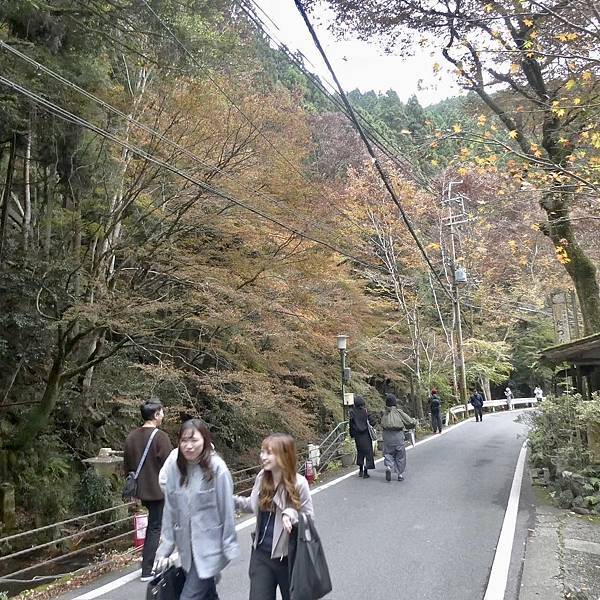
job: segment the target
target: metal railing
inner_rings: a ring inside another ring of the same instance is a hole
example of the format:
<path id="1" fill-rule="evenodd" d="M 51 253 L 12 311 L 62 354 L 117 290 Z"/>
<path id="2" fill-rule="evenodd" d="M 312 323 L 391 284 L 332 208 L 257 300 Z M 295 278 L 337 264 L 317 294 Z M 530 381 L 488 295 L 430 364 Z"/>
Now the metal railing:
<path id="1" fill-rule="evenodd" d="M 78 554 L 91 551 L 110 543 L 131 536 L 136 529 L 132 527 L 123 532 L 100 541 L 85 545 L 69 552 L 45 559 L 11 572 L 0 575 L 0 581 L 18 583 L 23 583 L 26 581 L 14 579 L 18 576 L 33 570 L 71 558 Z M 50 541 L 12 552 L 0 557 L 1 563 L 43 550 L 65 542 L 81 539 L 92 533 L 97 533 L 108 528 L 121 526 L 126 522 L 132 520 L 132 515 L 128 516 L 90 527 L 84 528 L 72 533 L 55 538 Z M 0 546 L 7 544 L 21 538 L 53 529 L 58 532 L 62 527 L 98 517 L 122 509 L 126 509 L 137 503 L 129 501 L 110 508 L 97 511 L 26 531 L 0 538 Z M 60 577 L 52 574 L 38 575 L 29 580 L 32 583 Z"/>
<path id="2" fill-rule="evenodd" d="M 321 471 L 334 459 L 343 443 L 346 439 L 348 433 L 347 431 L 348 421 L 344 421 L 339 423 L 321 443 L 319 446 L 320 456 L 320 462 L 317 471 Z"/>
<path id="3" fill-rule="evenodd" d="M 466 409 L 463 404 L 451 407 L 446 413 L 446 426 L 449 422 L 450 416 L 457 417 L 475 410 L 469 402 Z M 509 402 L 505 399 L 498 399 L 494 400 L 488 400 L 484 401 L 483 408 L 490 408 L 493 410 L 498 407 L 507 407 Z M 538 404 L 538 399 L 534 397 L 532 398 L 513 398 L 511 402 L 512 407 L 519 405 Z"/>

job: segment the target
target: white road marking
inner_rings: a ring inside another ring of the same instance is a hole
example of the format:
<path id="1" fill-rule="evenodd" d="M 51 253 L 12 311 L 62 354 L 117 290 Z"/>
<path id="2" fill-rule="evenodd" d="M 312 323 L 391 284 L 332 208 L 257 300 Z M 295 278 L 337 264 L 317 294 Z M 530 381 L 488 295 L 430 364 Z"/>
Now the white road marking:
<path id="1" fill-rule="evenodd" d="M 130 573 L 89 592 L 79 596 L 73 600 L 92 600 L 100 596 L 108 593 L 134 580 L 138 579 L 141 575 L 141 569 L 138 569 Z"/>
<path id="2" fill-rule="evenodd" d="M 484 600 L 504 600 L 507 583 L 518 514 L 521 487 L 527 450 L 527 442 L 524 442 L 519 455 L 516 466 L 507 506 L 489 578 Z"/>
<path id="3" fill-rule="evenodd" d="M 91 591 L 72 599 L 75 600 L 93 600 L 126 584 L 140 577 L 141 573 L 141 568 Z M 315 488 L 311 492 L 312 496 L 335 485 L 351 477 L 356 477 L 356 471 L 353 471 Z M 441 434 L 435 434 L 416 443 L 415 447 L 431 441 L 473 420 L 473 417 L 453 425 L 444 428 Z M 236 531 L 240 531 L 253 525 L 256 521 L 256 517 L 251 517 L 236 525 Z M 376 463 L 383 461 L 383 458 L 379 458 Z M 411 445 L 407 450 L 413 449 Z"/>

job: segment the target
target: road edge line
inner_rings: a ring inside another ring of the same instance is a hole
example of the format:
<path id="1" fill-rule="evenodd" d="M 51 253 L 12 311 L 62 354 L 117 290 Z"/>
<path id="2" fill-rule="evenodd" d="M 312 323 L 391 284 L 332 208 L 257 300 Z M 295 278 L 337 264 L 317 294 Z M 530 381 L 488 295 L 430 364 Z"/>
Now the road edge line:
<path id="1" fill-rule="evenodd" d="M 483 600 L 504 600 L 507 585 L 516 528 L 527 449 L 527 440 L 523 444 L 517 460 L 508 502 L 502 525 L 486 590 Z"/>

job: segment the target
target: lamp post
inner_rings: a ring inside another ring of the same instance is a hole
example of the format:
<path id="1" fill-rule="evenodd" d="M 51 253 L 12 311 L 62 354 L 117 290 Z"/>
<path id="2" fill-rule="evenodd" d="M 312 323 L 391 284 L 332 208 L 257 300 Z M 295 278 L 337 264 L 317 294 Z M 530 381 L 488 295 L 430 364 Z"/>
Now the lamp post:
<path id="1" fill-rule="evenodd" d="M 345 362 L 348 335 L 338 335 L 336 338 L 337 343 L 337 347 L 339 351 L 340 355 L 341 377 L 341 396 L 343 416 L 343 420 L 346 421 L 345 389 L 345 378 L 346 380 L 345 371 L 346 367 Z"/>

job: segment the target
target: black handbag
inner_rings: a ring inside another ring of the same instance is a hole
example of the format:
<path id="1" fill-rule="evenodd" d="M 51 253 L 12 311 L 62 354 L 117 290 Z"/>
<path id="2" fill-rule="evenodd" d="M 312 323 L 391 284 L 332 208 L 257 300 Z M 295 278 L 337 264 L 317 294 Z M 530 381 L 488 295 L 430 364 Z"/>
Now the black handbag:
<path id="1" fill-rule="evenodd" d="M 328 594 L 332 589 L 332 584 L 322 545 L 313 521 L 308 515 L 300 513 L 299 517 L 298 528 L 290 580 L 290 600 L 316 600 Z"/>
<path id="2" fill-rule="evenodd" d="M 185 583 L 186 576 L 183 568 L 171 566 L 149 582 L 146 594 L 146 600 L 179 600 Z"/>
<path id="3" fill-rule="evenodd" d="M 137 498 L 138 488 L 137 481 L 153 440 L 159 429 L 154 429 L 152 432 L 146 445 L 142 456 L 135 472 L 131 471 L 127 474 L 122 492 L 122 497 L 125 502 L 133 498 Z"/>

